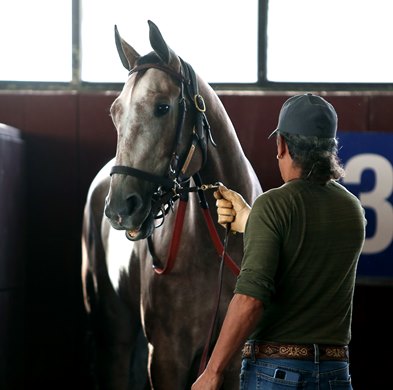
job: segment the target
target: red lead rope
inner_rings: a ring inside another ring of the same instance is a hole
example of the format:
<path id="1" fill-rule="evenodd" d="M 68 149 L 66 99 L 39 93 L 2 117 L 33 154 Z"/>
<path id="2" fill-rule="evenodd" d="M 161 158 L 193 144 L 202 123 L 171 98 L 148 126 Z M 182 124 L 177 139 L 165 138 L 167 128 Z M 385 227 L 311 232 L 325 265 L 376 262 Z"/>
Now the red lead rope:
<path id="1" fill-rule="evenodd" d="M 187 200 L 180 199 L 173 231 L 172 239 L 166 263 L 164 267 L 162 267 L 157 264 L 154 265 L 154 269 L 157 274 L 161 275 L 169 273 L 172 269 L 176 258 L 179 246 L 185 215 Z M 210 212 L 208 208 L 202 208 L 204 218 L 217 253 L 219 256 L 223 255 L 225 264 L 226 264 L 235 276 L 238 276 L 240 269 L 234 260 L 224 251 L 224 247 L 219 236 Z"/>
<path id="2" fill-rule="evenodd" d="M 155 264 L 154 267 L 155 272 L 160 275 L 168 273 L 172 270 L 177 254 L 183 226 L 187 202 L 186 200 L 180 200 L 179 201 L 173 233 L 169 251 L 167 261 L 163 268 Z"/>
<path id="3" fill-rule="evenodd" d="M 225 264 L 226 264 L 235 276 L 239 276 L 240 270 L 238 266 L 232 258 L 224 251 L 224 247 L 221 241 L 211 216 L 209 209 L 203 209 L 203 214 L 212 240 L 219 256 L 223 255 Z"/>

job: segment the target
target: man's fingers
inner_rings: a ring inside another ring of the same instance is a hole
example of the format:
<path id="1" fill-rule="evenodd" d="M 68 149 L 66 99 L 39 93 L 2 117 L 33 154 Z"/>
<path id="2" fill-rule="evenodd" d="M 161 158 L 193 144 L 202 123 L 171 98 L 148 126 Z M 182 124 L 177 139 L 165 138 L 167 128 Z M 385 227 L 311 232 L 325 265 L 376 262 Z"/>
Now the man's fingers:
<path id="1" fill-rule="evenodd" d="M 222 199 L 222 196 L 220 191 L 218 190 L 216 191 L 214 191 L 213 196 L 214 194 L 214 198 L 218 200 L 218 199 Z"/>
<path id="2" fill-rule="evenodd" d="M 234 209 L 225 207 L 218 207 L 217 209 L 217 213 L 219 216 L 222 215 L 230 216 L 234 217 L 236 215 L 236 211 Z"/>
<path id="3" fill-rule="evenodd" d="M 232 223 L 234 220 L 234 216 L 230 215 L 219 215 L 218 218 L 218 223 L 224 226 L 229 223 Z"/>
<path id="4" fill-rule="evenodd" d="M 219 185 L 218 190 L 213 193 L 215 198 L 217 199 L 226 198 L 228 197 L 228 193 L 232 192 L 230 191 L 232 190 L 228 190 L 228 188 L 223 185 Z M 229 195 L 230 197 L 230 194 Z"/>
<path id="5" fill-rule="evenodd" d="M 226 187 L 222 185 L 223 186 L 219 186 L 218 190 L 220 193 L 222 198 L 224 198 L 230 201 L 236 200 L 237 195 L 238 195 L 235 191 L 231 190 Z"/>
<path id="6" fill-rule="evenodd" d="M 218 223 L 224 226 L 229 223 L 230 224 L 235 220 L 236 212 L 234 209 L 226 207 L 218 207 L 217 209 L 218 219 Z M 220 202 L 222 201 L 224 200 L 220 200 Z"/>
<path id="7" fill-rule="evenodd" d="M 225 199 L 217 199 L 216 203 L 216 207 L 219 208 L 227 208 L 232 209 L 233 207 L 233 206 L 232 202 Z"/>

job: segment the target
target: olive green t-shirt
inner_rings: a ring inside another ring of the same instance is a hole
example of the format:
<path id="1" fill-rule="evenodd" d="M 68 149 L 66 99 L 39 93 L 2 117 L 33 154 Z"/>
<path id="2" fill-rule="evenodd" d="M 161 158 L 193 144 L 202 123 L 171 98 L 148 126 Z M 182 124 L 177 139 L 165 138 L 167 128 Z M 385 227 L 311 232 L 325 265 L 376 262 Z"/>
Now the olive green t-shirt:
<path id="1" fill-rule="evenodd" d="M 264 305 L 264 312 L 260 322 L 250 339 L 285 343 L 349 344 L 351 336 L 352 304 L 358 259 L 365 239 L 365 224 L 364 211 L 358 199 L 337 182 L 331 181 L 324 185 L 299 179 L 288 182 L 279 188 L 270 190 L 259 196 L 253 205 L 247 224 L 244 236 L 244 255 L 240 274 L 234 292 L 260 299 Z"/>

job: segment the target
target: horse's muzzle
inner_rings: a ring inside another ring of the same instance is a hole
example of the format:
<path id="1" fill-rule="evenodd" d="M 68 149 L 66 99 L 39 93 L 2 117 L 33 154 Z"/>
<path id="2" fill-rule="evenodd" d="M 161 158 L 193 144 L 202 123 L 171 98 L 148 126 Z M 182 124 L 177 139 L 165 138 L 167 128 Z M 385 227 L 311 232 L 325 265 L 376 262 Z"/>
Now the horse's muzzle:
<path id="1" fill-rule="evenodd" d="M 130 210 L 129 208 L 117 208 L 113 207 L 108 199 L 106 201 L 104 212 L 105 215 L 108 219 L 112 227 L 117 230 L 125 230 L 128 232 L 127 236 L 130 240 L 135 241 L 146 238 L 151 235 L 154 229 L 154 219 L 150 211 L 147 215 L 140 213 L 140 209 L 138 213 L 129 214 Z"/>

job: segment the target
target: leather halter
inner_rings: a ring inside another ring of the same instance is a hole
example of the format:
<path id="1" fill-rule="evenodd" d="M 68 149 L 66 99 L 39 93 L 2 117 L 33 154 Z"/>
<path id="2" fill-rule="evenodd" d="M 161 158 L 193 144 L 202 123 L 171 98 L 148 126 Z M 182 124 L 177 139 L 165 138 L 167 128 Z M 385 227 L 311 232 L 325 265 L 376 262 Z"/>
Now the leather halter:
<path id="1" fill-rule="evenodd" d="M 128 175 L 157 184 L 158 188 L 152 199 L 153 203 L 152 210 L 155 218 L 164 218 L 167 213 L 173 206 L 175 201 L 180 198 L 180 202 L 174 227 L 173 236 L 166 265 L 162 266 L 161 262 L 155 254 L 151 238 L 147 237 L 149 250 L 153 259 L 153 266 L 157 274 L 164 274 L 169 272 L 173 267 L 179 244 L 189 192 L 197 192 L 200 200 L 200 204 L 209 232 L 218 255 L 222 255 L 224 261 L 234 275 L 239 275 L 239 268 L 234 260 L 227 254 L 214 225 L 203 191 L 217 187 L 217 185 L 206 185 L 202 183 L 198 172 L 192 176 L 196 185 L 190 188 L 190 178 L 184 176 L 197 146 L 199 146 L 202 153 L 202 164 L 200 170 L 204 165 L 207 158 L 207 144 L 209 140 L 214 147 L 217 147 L 212 137 L 209 123 L 205 114 L 206 108 L 203 97 L 199 94 L 199 90 L 195 72 L 191 66 L 179 57 L 184 75 L 175 71 L 163 63 L 147 63 L 138 65 L 130 70 L 129 74 L 154 68 L 164 71 L 181 84 L 179 99 L 179 114 L 172 153 L 167 175 L 160 176 L 131 167 L 119 165 L 112 166 L 110 175 L 117 174 Z M 180 141 L 185 121 L 185 116 L 187 109 L 185 95 L 185 90 L 194 106 L 195 120 L 189 151 L 184 158 L 180 159 Z M 127 231 L 125 236 L 130 239 Z"/>
<path id="2" fill-rule="evenodd" d="M 216 146 L 211 134 L 210 127 L 205 113 L 206 107 L 203 97 L 199 94 L 199 90 L 195 72 L 191 66 L 179 57 L 182 67 L 180 74 L 163 63 L 147 63 L 138 65 L 129 71 L 129 75 L 134 73 L 152 68 L 156 68 L 168 74 L 177 81 L 180 82 L 179 109 L 178 121 L 176 126 L 175 139 L 172 151 L 170 162 L 166 176 L 160 176 L 131 167 L 119 165 L 113 166 L 109 175 L 117 174 L 128 175 L 152 182 L 160 186 L 153 197 L 155 205 L 155 218 L 160 211 L 165 210 L 166 213 L 169 207 L 165 209 L 165 205 L 172 205 L 172 199 L 182 191 L 182 184 L 190 180 L 184 176 L 192 159 L 197 146 L 199 146 L 202 153 L 202 168 L 205 163 L 207 156 L 207 143 L 209 139 L 213 146 Z M 188 94 L 189 100 L 193 103 L 193 107 L 195 112 L 195 122 L 192 134 L 192 138 L 188 152 L 182 159 L 180 156 L 180 141 L 184 126 L 187 108 L 185 92 Z"/>

